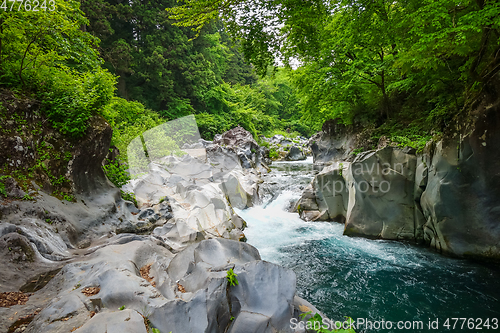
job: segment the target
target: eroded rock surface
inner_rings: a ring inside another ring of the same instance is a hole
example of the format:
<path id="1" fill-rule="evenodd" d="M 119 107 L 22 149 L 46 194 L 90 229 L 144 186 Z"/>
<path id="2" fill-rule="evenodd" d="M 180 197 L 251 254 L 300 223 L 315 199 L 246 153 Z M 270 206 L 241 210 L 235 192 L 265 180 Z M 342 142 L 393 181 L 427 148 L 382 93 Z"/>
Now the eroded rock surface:
<path id="1" fill-rule="evenodd" d="M 415 212 L 414 189 L 414 183 L 416 163 L 416 156 L 392 147 L 386 147 L 377 151 L 371 151 L 360 154 L 351 163 L 347 162 L 336 163 L 326 167 L 316 176 L 299 201 L 297 208 L 303 219 L 310 220 L 330 220 L 345 223 L 345 235 L 362 236 L 374 238 L 415 240 L 414 216 Z"/>
<path id="2" fill-rule="evenodd" d="M 341 222 L 345 219 L 345 235 L 413 241 L 424 243 L 441 252 L 452 255 L 485 259 L 500 260 L 500 210 L 497 200 L 500 195 L 500 179 L 498 175 L 500 156 L 500 122 L 497 103 L 487 106 L 465 135 L 448 136 L 437 143 L 429 142 L 423 153 L 416 154 L 415 149 L 388 147 L 359 154 L 352 162 L 338 162 L 324 169 L 305 190 L 296 208 L 304 220 L 332 220 Z M 328 157 L 331 161 L 343 155 L 338 152 Z"/>
<path id="3" fill-rule="evenodd" d="M 148 332 L 154 327 L 163 332 L 290 332 L 290 319 L 309 311 L 318 311 L 295 295 L 295 274 L 291 271 L 261 260 L 257 250 L 243 242 L 246 223 L 233 211 L 233 206 L 242 209 L 258 203 L 259 174 L 267 168 L 261 148 L 253 145 L 256 141 L 237 128 L 225 136 L 230 140 L 217 143 L 205 141 L 184 147 L 188 155 L 163 157 L 148 161 L 146 172 L 124 186 L 122 190 L 134 193 L 139 208 L 130 202 L 121 199 L 118 190 L 96 176 L 97 183 L 74 187 L 75 202 L 64 201 L 40 191 L 34 193 L 34 200 L 21 201 L 9 199 L 1 205 L 0 249 L 7 260 L 0 274 L 3 291 L 18 290 L 24 283 L 37 284 L 38 276 L 48 276 L 45 272 L 56 272 L 42 282 L 44 287 L 27 296 L 27 303 L 0 308 L 0 317 L 9 319 L 0 324 L 0 331 L 15 327 L 26 332 Z M 229 269 L 234 269 L 240 284 L 230 287 L 226 276 Z M 8 188 L 10 194 L 21 188 L 13 180 Z M 88 175 L 97 172 L 89 169 Z M 97 146 L 91 149 L 105 150 Z"/>
<path id="4" fill-rule="evenodd" d="M 7 165 L 8 174 L 1 173 L 0 212 L 0 253 L 3 257 L 0 273 L 0 292 L 10 292 L 0 308 L 0 332 L 150 332 L 152 327 L 164 332 L 290 332 L 289 320 L 309 311 L 318 312 L 313 306 L 295 295 L 295 274 L 277 265 L 262 261 L 256 249 L 243 242 L 246 223 L 234 212 L 233 207 L 243 209 L 258 202 L 260 174 L 269 170 L 269 149 L 258 146 L 250 133 L 240 128 L 229 131 L 213 142 L 202 140 L 182 146 L 186 156 L 161 155 L 163 146 L 155 144 L 166 128 L 148 130 L 147 154 L 140 140 L 131 151 L 142 155 L 130 169 L 135 178 L 122 189 L 134 193 L 138 205 L 122 199 L 119 190 L 108 181 L 101 167 L 104 158 L 108 155 L 111 133 L 109 125 L 99 116 L 91 118 L 86 135 L 77 142 L 73 142 L 45 124 L 36 103 L 9 95 L 6 112 L 16 116 L 1 118 L 14 134 L 0 136 L 0 141 L 8 149 L 0 154 L 0 162 Z M 238 285 L 228 285 L 227 273 L 232 269 L 237 275 Z M 19 174 L 20 166 L 25 166 L 26 174 Z M 30 115 L 25 122 L 22 117 L 23 112 Z"/>
<path id="5" fill-rule="evenodd" d="M 369 140 L 365 139 L 363 135 L 357 133 L 351 126 L 347 126 L 342 124 L 336 120 L 329 120 L 324 123 L 322 127 L 322 131 L 318 133 L 309 139 L 309 144 L 311 148 L 314 160 L 314 163 L 330 164 L 331 163 L 348 160 L 354 156 L 350 154 L 357 148 L 369 144 Z"/>
<path id="6" fill-rule="evenodd" d="M 269 171 L 268 165 L 272 163 L 269 157 L 269 150 L 264 147 L 260 147 L 255 140 L 250 132 L 239 126 L 220 135 L 216 135 L 212 144 L 205 144 L 209 156 L 212 151 L 228 151 L 235 153 L 239 158 L 241 167 L 248 169 L 254 168 L 261 172 L 265 172 Z"/>
<path id="7" fill-rule="evenodd" d="M 424 175 L 419 182 L 423 192 L 421 196 L 420 203 L 423 214 L 423 235 L 425 242 L 434 248 L 443 252 L 463 256 L 475 257 L 500 260 L 500 205 L 498 201 L 500 194 L 500 178 L 499 174 L 500 164 L 500 119 L 498 115 L 498 103 L 489 108 L 477 121 L 473 131 L 461 140 L 458 136 L 438 143 L 433 147 L 428 147 L 428 154 L 421 159 L 420 168 Z"/>
<path id="8" fill-rule="evenodd" d="M 69 264 L 40 292 L 39 296 L 57 294 L 26 328 L 25 332 L 67 332 L 73 329 L 77 332 L 146 332 L 146 325 L 157 328 L 162 332 L 291 332 L 290 320 L 307 311 L 317 311 L 313 306 L 295 296 L 295 274 L 290 270 L 261 260 L 257 250 L 246 243 L 222 239 L 211 239 L 189 246 L 175 256 L 162 246 L 161 242 L 149 236 L 138 236 L 126 239 L 122 234 L 113 239 L 116 244 L 90 250 L 85 259 Z M 225 275 L 232 268 L 237 275 L 238 285 L 230 286 Z M 150 264 L 151 282 L 140 276 L 139 268 Z M 90 287 L 99 288 L 97 294 L 89 296 L 81 291 Z"/>

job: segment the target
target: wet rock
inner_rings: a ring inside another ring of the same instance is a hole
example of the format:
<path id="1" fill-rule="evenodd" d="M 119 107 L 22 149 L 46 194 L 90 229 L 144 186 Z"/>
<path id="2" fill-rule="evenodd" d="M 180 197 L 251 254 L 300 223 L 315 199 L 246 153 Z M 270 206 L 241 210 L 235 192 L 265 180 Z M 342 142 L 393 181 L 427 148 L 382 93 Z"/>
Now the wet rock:
<path id="1" fill-rule="evenodd" d="M 418 243 L 423 242 L 441 252 L 464 257 L 499 260 L 500 256 L 498 245 L 500 234 L 497 227 L 500 209 L 495 198 L 500 197 L 497 156 L 500 149 L 498 106 L 492 104 L 476 117 L 474 123 L 469 124 L 468 134 L 461 136 L 450 134 L 437 143 L 429 142 L 422 153 L 416 154 L 415 150 L 410 148 L 401 149 L 387 145 L 387 140 L 381 138 L 382 149 L 360 153 L 342 176 L 349 194 L 344 234 L 374 238 L 413 240 Z M 322 191 L 317 189 L 318 179 L 328 172 L 326 168 L 305 191 L 297 207 L 303 219 L 312 220 L 325 218 Z M 324 127 L 324 135 L 341 134 L 346 138 L 348 134 L 334 122 Z M 330 211 L 343 201 L 339 198 L 329 202 L 325 201 L 330 220 Z M 335 153 L 323 155 L 333 160 L 344 155 Z M 334 151 L 326 149 L 319 153 Z M 335 181 L 330 175 L 330 180 Z"/>
<path id="2" fill-rule="evenodd" d="M 294 211 L 298 212 L 301 218 L 306 221 L 324 221 L 329 220 L 329 217 L 326 205 L 322 202 L 319 203 L 322 204 L 321 211 L 318 202 L 315 188 L 313 187 L 314 181 L 304 189 L 301 197 L 298 201 Z"/>
<path id="3" fill-rule="evenodd" d="M 297 203 L 296 209 L 299 213 L 302 219 L 309 221 L 324 221 L 329 220 L 344 223 L 346 219 L 349 196 L 348 188 L 346 184 L 345 175 L 348 169 L 349 163 L 341 163 L 325 167 L 320 173 L 318 173 L 311 183 L 304 191 L 302 196 Z"/>

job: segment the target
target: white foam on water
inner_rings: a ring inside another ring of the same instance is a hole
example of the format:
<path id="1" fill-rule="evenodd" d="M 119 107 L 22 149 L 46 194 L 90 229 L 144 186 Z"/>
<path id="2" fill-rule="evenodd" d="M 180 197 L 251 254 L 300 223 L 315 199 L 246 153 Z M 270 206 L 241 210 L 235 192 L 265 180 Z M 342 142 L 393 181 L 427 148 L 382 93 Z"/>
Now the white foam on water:
<path id="1" fill-rule="evenodd" d="M 249 243 L 258 249 L 263 259 L 291 268 L 297 274 L 297 290 L 299 294 L 330 316 L 368 317 L 389 320 L 426 319 L 430 316 L 452 317 L 457 315 L 500 316 L 499 291 L 500 272 L 467 261 L 447 258 L 428 249 L 396 241 L 376 240 L 343 236 L 344 225 L 336 222 L 306 222 L 300 219 L 298 214 L 287 212 L 290 202 L 298 200 L 302 192 L 297 186 L 300 177 L 306 178 L 309 173 L 299 170 L 289 171 L 296 162 L 279 162 L 268 180 L 277 183 L 277 197 L 264 205 L 236 211 L 247 223 L 248 227 L 244 231 Z"/>

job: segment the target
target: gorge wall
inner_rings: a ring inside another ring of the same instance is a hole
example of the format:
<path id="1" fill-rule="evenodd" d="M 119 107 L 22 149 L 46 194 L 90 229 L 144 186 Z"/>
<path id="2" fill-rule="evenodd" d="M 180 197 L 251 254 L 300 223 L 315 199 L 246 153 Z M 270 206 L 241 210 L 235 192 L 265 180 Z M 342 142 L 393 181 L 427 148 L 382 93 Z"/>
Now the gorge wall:
<path id="1" fill-rule="evenodd" d="M 428 142 L 423 152 L 417 154 L 414 149 L 389 146 L 355 155 L 346 156 L 356 148 L 354 136 L 351 132 L 345 139 L 330 133 L 336 131 L 345 136 L 346 130 L 336 125 L 329 132 L 324 129 L 320 141 L 313 150 L 316 160 L 330 163 L 314 179 L 296 206 L 303 220 L 333 220 L 345 223 L 344 235 L 411 241 L 425 244 L 445 254 L 485 259 L 500 260 L 500 166 L 500 112 L 498 100 L 496 103 L 485 103 L 481 110 L 474 113 L 469 117 L 475 121 L 435 142 Z"/>

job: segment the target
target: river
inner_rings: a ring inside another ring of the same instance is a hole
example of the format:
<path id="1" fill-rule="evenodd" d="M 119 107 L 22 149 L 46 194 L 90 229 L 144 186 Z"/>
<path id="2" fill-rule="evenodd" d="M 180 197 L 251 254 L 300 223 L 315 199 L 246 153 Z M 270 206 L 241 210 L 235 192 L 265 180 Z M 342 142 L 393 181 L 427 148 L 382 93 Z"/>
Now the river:
<path id="1" fill-rule="evenodd" d="M 264 185 L 275 195 L 266 195 L 262 205 L 237 212 L 247 221 L 248 226 L 245 232 L 249 243 L 259 250 L 263 259 L 291 269 L 297 274 L 297 294 L 312 303 L 330 319 L 341 320 L 345 316 L 352 317 L 356 321 L 364 319 L 372 322 L 389 321 L 395 325 L 399 322 L 424 322 L 424 329 L 413 328 L 405 331 L 416 332 L 446 332 L 446 322 L 452 332 L 479 332 L 500 330 L 500 268 L 496 265 L 445 257 L 426 248 L 400 242 L 347 237 L 343 235 L 343 225 L 335 222 L 306 222 L 301 220 L 297 214 L 286 212 L 291 202 L 299 198 L 304 187 L 310 182 L 315 172 L 312 166 L 312 159 L 300 162 L 275 162 L 272 166 L 272 172 L 264 177 Z M 450 318 L 474 318 L 473 329 L 460 329 L 462 322 Z M 364 327 L 356 332 L 398 332 L 394 325 L 392 330 L 371 329 Z M 428 324 L 437 321 L 439 329 L 429 329 Z M 483 325 L 488 318 L 488 325 Z"/>

